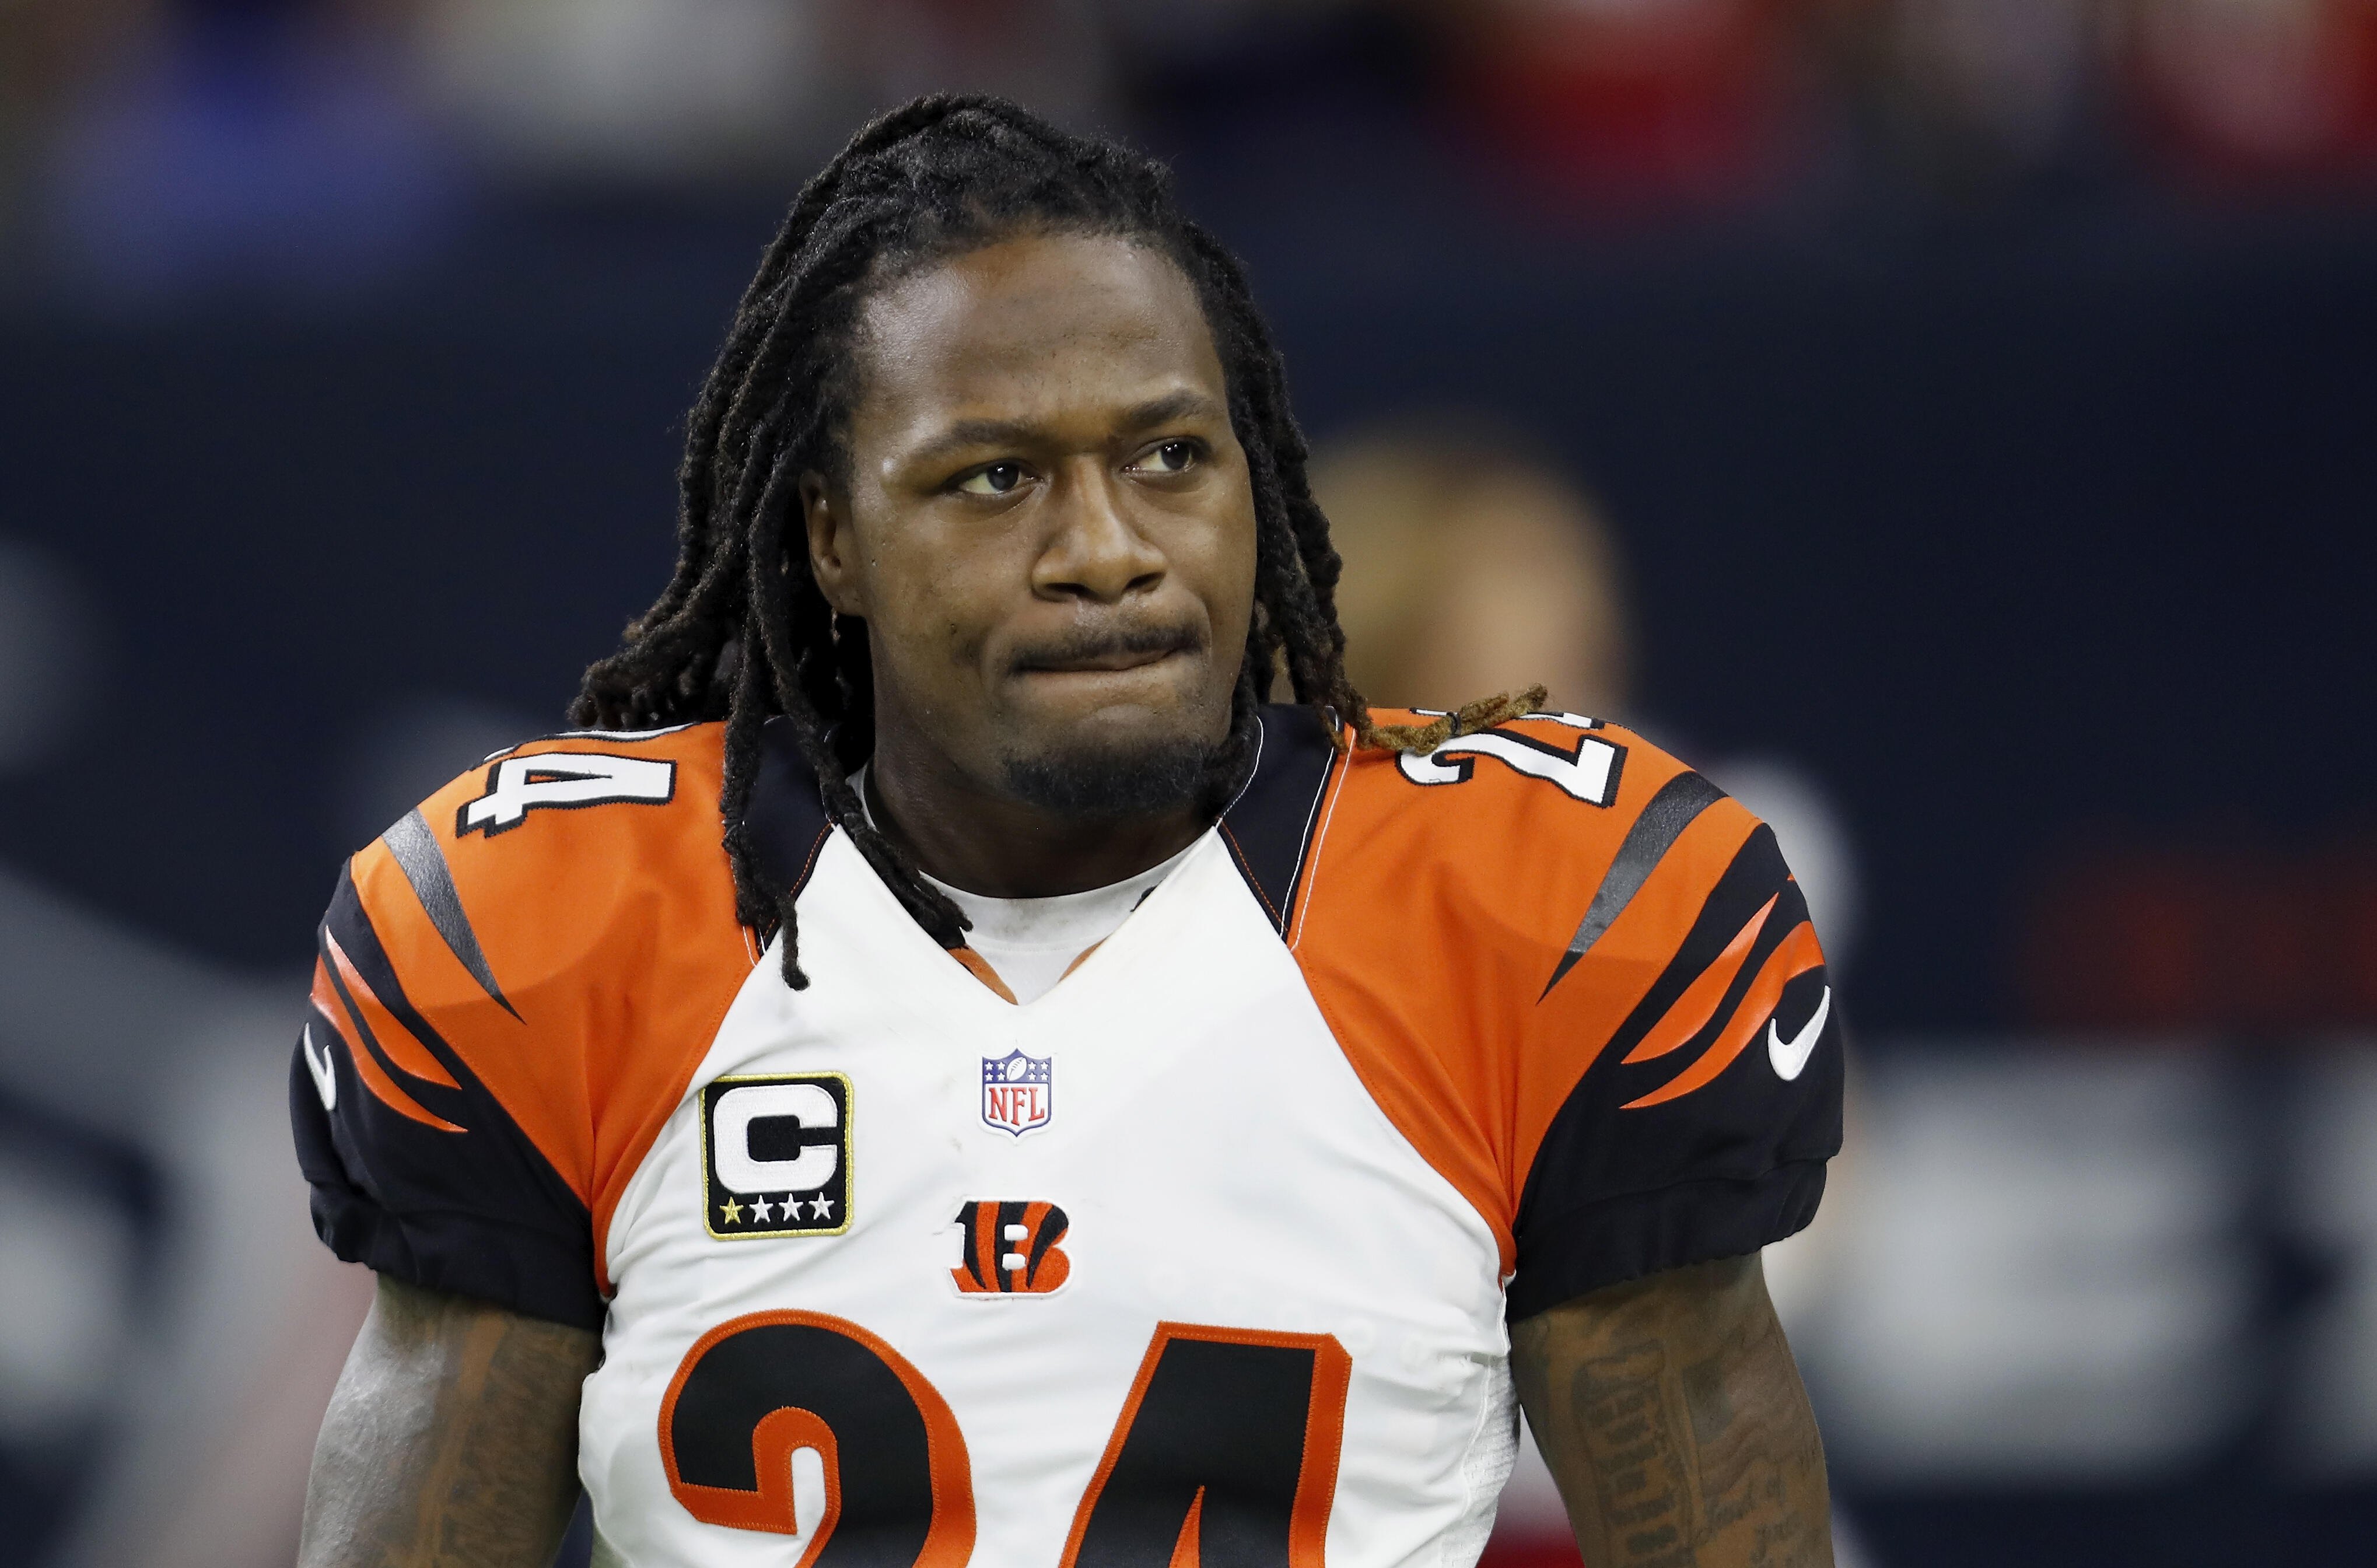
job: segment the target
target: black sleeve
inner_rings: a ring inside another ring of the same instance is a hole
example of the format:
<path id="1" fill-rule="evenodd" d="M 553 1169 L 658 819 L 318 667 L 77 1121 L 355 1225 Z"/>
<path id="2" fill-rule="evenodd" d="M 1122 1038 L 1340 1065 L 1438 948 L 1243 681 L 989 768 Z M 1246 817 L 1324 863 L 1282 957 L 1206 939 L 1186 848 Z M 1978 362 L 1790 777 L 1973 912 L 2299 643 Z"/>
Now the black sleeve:
<path id="1" fill-rule="evenodd" d="M 481 1299 L 540 1319 L 599 1331 L 606 1310 L 594 1274 L 591 1214 L 577 1195 L 411 999 L 351 879 L 344 876 L 319 933 L 320 964 L 292 1066 L 291 1106 L 298 1162 L 312 1189 L 311 1210 L 317 1232 L 339 1257 L 428 1289 Z M 406 1071 L 379 1035 L 392 1024 L 409 1034 L 455 1082 L 451 1085 Z M 353 1058 L 366 1052 L 375 1070 L 369 1083 Z"/>
<path id="2" fill-rule="evenodd" d="M 1529 1167 L 1513 1227 L 1516 1258 L 1506 1310 L 1512 1322 L 1607 1286 L 1688 1264 L 1750 1253 L 1802 1229 L 1814 1215 L 1823 1190 L 1825 1163 L 1841 1146 L 1843 1068 L 1841 1010 L 1810 929 L 1805 904 L 1766 827 L 1754 830 L 1710 888 L 1665 966 L 1559 1108 Z M 1623 1059 L 1664 1028 L 1670 1039 L 1708 1007 L 1710 990 L 1718 990 L 1708 1017 L 1672 1049 L 1630 1064 Z M 1704 1059 L 1724 1065 L 1689 1091 L 1660 1097 Z M 1745 952 L 1726 950 L 1765 911 Z"/>

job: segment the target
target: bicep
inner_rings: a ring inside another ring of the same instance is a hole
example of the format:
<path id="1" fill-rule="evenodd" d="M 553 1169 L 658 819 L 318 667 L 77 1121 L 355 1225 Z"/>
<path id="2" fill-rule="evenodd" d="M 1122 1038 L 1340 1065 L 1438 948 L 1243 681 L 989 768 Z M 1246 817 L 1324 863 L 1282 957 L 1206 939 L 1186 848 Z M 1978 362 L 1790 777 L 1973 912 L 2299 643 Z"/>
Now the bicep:
<path id="1" fill-rule="evenodd" d="M 324 1421 L 309 1477 L 301 1568 L 450 1564 L 460 1568 L 544 1568 L 566 1527 L 575 1498 L 577 1419 L 581 1383 L 599 1359 L 600 1335 L 382 1277 L 370 1314 L 345 1365 Z"/>
<path id="2" fill-rule="evenodd" d="M 1586 1559 L 1595 1565 L 1764 1563 L 1829 1568 L 1828 1503 L 1821 1446 L 1802 1384 L 1766 1293 L 1758 1259 L 1753 1255 L 1677 1269 L 1605 1289 L 1523 1319 L 1512 1326 L 1511 1368 L 1531 1427 L 1559 1487 Z"/>

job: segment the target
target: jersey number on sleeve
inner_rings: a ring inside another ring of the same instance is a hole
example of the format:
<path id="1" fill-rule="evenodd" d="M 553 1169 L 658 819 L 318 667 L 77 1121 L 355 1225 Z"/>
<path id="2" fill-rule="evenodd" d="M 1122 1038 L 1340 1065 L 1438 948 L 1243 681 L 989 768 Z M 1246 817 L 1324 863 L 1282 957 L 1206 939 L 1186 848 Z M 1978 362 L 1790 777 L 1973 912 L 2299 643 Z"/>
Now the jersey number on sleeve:
<path id="1" fill-rule="evenodd" d="M 794 1537 L 797 1568 L 962 1568 L 974 1546 L 973 1502 L 965 1443 L 947 1404 L 922 1374 L 878 1338 L 850 1322 L 809 1311 L 773 1311 L 737 1318 L 706 1335 L 687 1352 L 662 1406 L 659 1443 L 673 1495 L 704 1523 Z M 1162 1568 L 1178 1560 L 1320 1568 L 1341 1443 L 1350 1359 L 1333 1337 L 1166 1323 L 1159 1323 L 1096 1473 L 1077 1510 L 1061 1563 Z"/>
<path id="2" fill-rule="evenodd" d="M 520 825 L 530 810 L 541 808 L 578 808 L 618 802 L 664 804 L 673 799 L 675 768 L 673 760 L 600 754 L 570 752 L 505 758 L 489 768 L 485 793 L 461 806 L 457 819 L 458 838 L 478 830 L 490 837 Z"/>
<path id="3" fill-rule="evenodd" d="M 1530 713 L 1527 720 L 1547 720 L 1582 731 L 1572 747 L 1562 747 L 1511 729 L 1495 728 L 1451 739 L 1427 754 L 1403 753 L 1396 759 L 1402 774 L 1413 784 L 1430 786 L 1463 784 L 1472 777 L 1478 757 L 1490 758 L 1520 773 L 1550 783 L 1575 799 L 1605 808 L 1614 802 L 1625 756 L 1625 748 L 1591 732 L 1598 721 L 1561 713 Z"/>

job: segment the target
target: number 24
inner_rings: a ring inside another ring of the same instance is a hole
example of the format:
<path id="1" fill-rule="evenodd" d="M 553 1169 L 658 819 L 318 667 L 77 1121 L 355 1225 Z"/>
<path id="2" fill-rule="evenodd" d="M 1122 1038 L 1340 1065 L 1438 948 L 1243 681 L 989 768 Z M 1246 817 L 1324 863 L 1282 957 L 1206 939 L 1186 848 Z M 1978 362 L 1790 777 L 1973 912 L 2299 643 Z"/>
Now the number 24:
<path id="1" fill-rule="evenodd" d="M 661 1407 L 659 1442 L 672 1493 L 697 1518 L 714 1525 L 794 1536 L 803 1549 L 795 1568 L 962 1568 L 975 1543 L 974 1508 L 966 1443 L 945 1400 L 914 1366 L 876 1335 L 842 1318 L 782 1310 L 739 1317 L 708 1333 L 686 1353 Z M 1333 1337 L 1159 1323 L 1100 1464 L 1076 1512 L 1060 1565 L 1147 1565 L 1200 1559 L 1320 1568 L 1342 1438 L 1350 1359 Z"/>

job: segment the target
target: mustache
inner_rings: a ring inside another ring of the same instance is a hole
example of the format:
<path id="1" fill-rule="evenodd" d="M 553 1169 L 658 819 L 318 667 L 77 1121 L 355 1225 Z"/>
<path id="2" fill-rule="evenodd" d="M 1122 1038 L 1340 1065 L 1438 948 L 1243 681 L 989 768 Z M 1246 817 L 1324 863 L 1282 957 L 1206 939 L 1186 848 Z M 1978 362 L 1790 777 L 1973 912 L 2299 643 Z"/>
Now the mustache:
<path id="1" fill-rule="evenodd" d="M 1200 652 L 1207 642 L 1202 629 L 1193 624 L 1166 626 L 1141 624 L 1080 628 L 1067 635 L 1018 649 L 1009 659 L 1010 673 L 1094 667 L 1106 663 L 1154 658 L 1177 652 Z"/>

